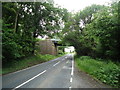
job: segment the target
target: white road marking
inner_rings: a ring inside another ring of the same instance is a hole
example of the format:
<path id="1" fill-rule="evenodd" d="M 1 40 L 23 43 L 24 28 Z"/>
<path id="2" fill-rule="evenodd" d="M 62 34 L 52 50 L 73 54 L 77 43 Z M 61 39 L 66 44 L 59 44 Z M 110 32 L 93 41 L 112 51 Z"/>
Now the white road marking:
<path id="1" fill-rule="evenodd" d="M 70 81 L 72 84 L 72 80 L 73 80 L 71 76 Z"/>
<path id="2" fill-rule="evenodd" d="M 72 69 L 71 74 L 73 77 L 73 71 Z"/>
<path id="3" fill-rule="evenodd" d="M 63 66 L 63 69 L 71 69 L 71 68 L 67 66 Z"/>
<path id="4" fill-rule="evenodd" d="M 74 58 L 72 53 L 72 66 L 71 75 L 70 82 L 71 84 L 73 80 L 72 76 L 73 78 L 74 68 Z M 71 90 L 72 87 L 70 85 L 69 90 Z"/>
<path id="5" fill-rule="evenodd" d="M 32 78 L 19 85 L 13 89 L 11 90 L 14 90 L 18 88 L 19 88 L 32 80 L 46 72 L 46 70 L 44 70 L 44 71 L 40 73 Z"/>
<path id="6" fill-rule="evenodd" d="M 71 86 L 68 88 L 71 90 Z"/>
<path id="7" fill-rule="evenodd" d="M 74 67 L 74 61 L 72 61 L 72 67 L 71 74 L 73 77 Z"/>
<path id="8" fill-rule="evenodd" d="M 52 66 L 55 66 L 60 63 L 60 61 L 55 64 Z"/>
<path id="9" fill-rule="evenodd" d="M 69 61 L 65 62 L 68 63 L 69 63 Z"/>
<path id="10" fill-rule="evenodd" d="M 74 70 L 74 59 L 72 54 L 72 65 L 71 76 L 73 76 Z"/>
<path id="11" fill-rule="evenodd" d="M 39 64 L 33 66 L 20 70 L 18 70 L 18 71 L 7 74 L 7 75 L 11 74 L 15 74 L 20 72 L 23 71 L 33 68 L 38 66 L 49 62 L 53 62 L 61 58 L 62 57 L 58 57 L 58 58 L 51 60 L 50 61 Z"/>

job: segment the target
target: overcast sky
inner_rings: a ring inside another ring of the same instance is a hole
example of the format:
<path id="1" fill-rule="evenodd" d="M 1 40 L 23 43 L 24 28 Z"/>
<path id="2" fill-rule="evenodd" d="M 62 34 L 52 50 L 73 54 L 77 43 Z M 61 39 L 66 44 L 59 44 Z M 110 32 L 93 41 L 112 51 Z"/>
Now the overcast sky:
<path id="1" fill-rule="evenodd" d="M 55 4 L 57 4 L 64 8 L 68 9 L 68 11 L 74 11 L 72 10 L 76 11 L 81 10 L 87 6 L 90 6 L 92 4 L 100 4 L 101 5 L 106 4 L 112 1 L 110 0 L 54 0 Z"/>

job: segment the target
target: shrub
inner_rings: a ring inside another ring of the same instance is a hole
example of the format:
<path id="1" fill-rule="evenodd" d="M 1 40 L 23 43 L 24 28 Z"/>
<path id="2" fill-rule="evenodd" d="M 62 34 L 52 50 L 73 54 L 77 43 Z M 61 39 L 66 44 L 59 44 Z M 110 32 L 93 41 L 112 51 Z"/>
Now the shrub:
<path id="1" fill-rule="evenodd" d="M 115 87 L 120 87 L 120 68 L 113 63 L 107 63 L 109 64 L 105 66 L 100 68 L 101 69 L 96 71 L 92 74 L 95 76 L 100 80 L 103 82 Z"/>
<path id="2" fill-rule="evenodd" d="M 82 56 L 80 57 L 76 57 L 76 63 L 78 67 L 79 68 L 84 71 L 95 77 L 104 83 L 105 83 L 114 87 L 120 87 L 120 69 L 119 64 L 115 64 L 115 63 L 109 60 L 97 59 L 99 58 L 95 59 L 94 59 L 90 57 L 86 56 Z"/>

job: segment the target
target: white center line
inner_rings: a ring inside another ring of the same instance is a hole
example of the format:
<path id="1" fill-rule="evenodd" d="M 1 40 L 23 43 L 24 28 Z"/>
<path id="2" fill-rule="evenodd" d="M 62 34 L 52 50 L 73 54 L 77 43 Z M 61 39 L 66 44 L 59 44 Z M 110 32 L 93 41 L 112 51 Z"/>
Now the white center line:
<path id="1" fill-rule="evenodd" d="M 71 86 L 70 85 L 69 90 L 71 90 Z"/>
<path id="2" fill-rule="evenodd" d="M 70 81 L 72 84 L 72 80 L 73 80 L 71 76 Z"/>
<path id="3" fill-rule="evenodd" d="M 71 84 L 73 80 L 74 67 L 74 57 L 72 53 L 72 66 L 71 75 L 70 82 Z M 71 85 L 69 88 L 69 90 L 71 90 L 72 86 L 72 83 Z"/>
<path id="4" fill-rule="evenodd" d="M 46 70 L 43 71 L 37 75 L 30 79 L 19 85 L 13 89 L 11 90 L 14 90 L 18 88 L 19 88 L 32 80 L 46 72 Z"/>
<path id="5" fill-rule="evenodd" d="M 72 60 L 72 66 L 71 75 L 73 75 L 74 69 L 74 60 Z"/>
<path id="6" fill-rule="evenodd" d="M 52 66 L 55 66 L 60 63 L 60 61 L 55 64 Z"/>
<path id="7" fill-rule="evenodd" d="M 69 63 L 69 61 L 65 62 L 68 63 Z"/>

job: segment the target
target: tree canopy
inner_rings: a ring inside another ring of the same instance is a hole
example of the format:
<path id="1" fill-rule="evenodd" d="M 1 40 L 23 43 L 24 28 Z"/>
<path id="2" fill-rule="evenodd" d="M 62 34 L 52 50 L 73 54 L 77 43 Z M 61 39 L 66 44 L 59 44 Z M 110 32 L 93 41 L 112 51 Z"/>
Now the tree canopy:
<path id="1" fill-rule="evenodd" d="M 66 24 L 69 23 L 73 23 L 71 24 L 73 25 L 69 24 L 69 27 L 74 26 L 73 27 L 71 31 L 72 32 L 67 33 L 63 39 L 63 41 L 69 43 L 75 47 L 78 55 L 89 55 L 94 57 L 109 58 L 113 59 L 117 61 L 120 59 L 120 54 L 119 50 L 120 46 L 120 37 L 119 39 L 120 33 L 120 2 L 116 1 L 117 2 L 112 2 L 109 6 L 93 5 L 87 7 L 81 11 L 77 12 L 72 18 L 72 21 L 74 22 L 66 22 Z M 68 27 L 67 24 L 64 29 L 67 30 L 66 27 Z"/>
<path id="2" fill-rule="evenodd" d="M 48 36 L 52 36 L 55 33 L 59 31 L 61 20 L 62 15 L 61 14 L 61 9 L 56 7 L 52 4 L 44 2 L 43 3 L 41 2 L 3 2 L 2 5 L 2 13 L 3 19 L 2 17 L 3 27 L 2 29 L 3 33 L 2 32 L 3 39 L 2 37 L 3 44 L 2 42 L 3 50 L 3 54 L 2 59 L 3 57 L 3 63 L 9 61 L 13 61 L 11 60 L 16 59 L 27 56 L 34 53 L 35 47 L 36 38 L 40 35 L 41 36 L 45 35 L 46 33 Z"/>
<path id="3" fill-rule="evenodd" d="M 3 26 L 2 31 L 2 46 L 3 48 L 2 53 L 3 63 L 10 61 L 16 60 L 20 58 L 25 57 L 29 55 L 34 54 L 36 39 L 38 36 L 42 36 L 46 35 L 50 37 L 54 37 L 54 36 L 58 37 L 62 39 L 62 43 L 64 43 L 67 45 L 73 45 L 75 48 L 78 55 L 87 55 L 95 57 L 108 58 L 114 59 L 115 60 L 119 60 L 120 58 L 120 50 L 119 52 L 120 44 L 120 37 L 119 39 L 120 33 L 120 2 L 116 1 L 112 3 L 108 6 L 98 5 L 93 4 L 74 14 L 70 12 L 68 12 L 68 10 L 64 8 L 56 7 L 52 4 L 54 4 L 53 0 L 50 0 L 51 3 L 43 2 L 3 2 L 2 5 L 2 22 Z"/>

